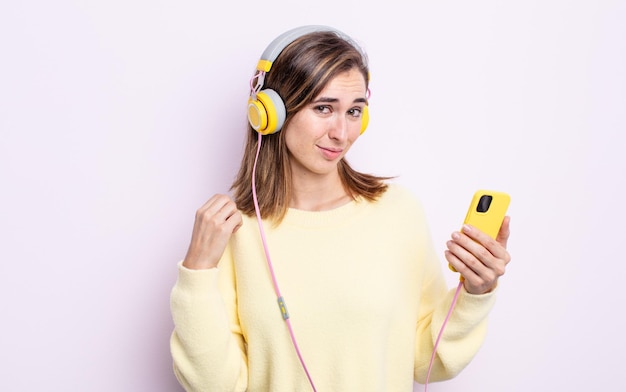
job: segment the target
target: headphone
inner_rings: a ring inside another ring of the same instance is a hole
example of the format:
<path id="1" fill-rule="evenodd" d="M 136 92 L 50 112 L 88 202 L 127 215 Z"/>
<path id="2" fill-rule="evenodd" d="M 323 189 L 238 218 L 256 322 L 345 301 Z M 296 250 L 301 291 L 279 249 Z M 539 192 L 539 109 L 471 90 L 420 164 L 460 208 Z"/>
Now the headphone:
<path id="1" fill-rule="evenodd" d="M 256 67 L 257 73 L 253 79 L 257 80 L 256 85 L 251 87 L 251 93 L 248 103 L 248 120 L 253 129 L 262 135 L 266 135 L 278 132 L 284 124 L 286 117 L 286 109 L 283 101 L 277 92 L 271 89 L 262 89 L 264 81 L 265 73 L 269 72 L 274 62 L 284 48 L 300 37 L 309 33 L 327 31 L 336 33 L 340 37 L 351 43 L 359 52 L 361 52 L 358 46 L 354 43 L 352 39 L 343 33 L 333 28 L 319 25 L 310 25 L 295 28 L 285 32 L 273 40 L 263 53 Z M 363 134 L 367 127 L 369 120 L 369 113 L 368 106 L 364 106 L 361 116 L 362 121 L 360 133 Z"/>

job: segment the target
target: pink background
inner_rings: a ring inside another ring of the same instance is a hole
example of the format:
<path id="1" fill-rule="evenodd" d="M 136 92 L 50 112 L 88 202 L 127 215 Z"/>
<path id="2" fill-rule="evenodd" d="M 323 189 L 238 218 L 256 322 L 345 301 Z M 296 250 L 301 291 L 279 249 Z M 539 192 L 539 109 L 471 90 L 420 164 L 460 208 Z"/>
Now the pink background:
<path id="1" fill-rule="evenodd" d="M 495 188 L 512 194 L 512 264 L 502 281 L 487 340 L 473 363 L 455 380 L 430 386 L 429 391 L 524 391 L 623 390 L 624 320 L 618 315 L 625 298 L 621 286 L 626 269 L 623 257 L 626 106 L 626 1 L 531 0 L 522 2 L 475 1 L 413 2 L 398 1 L 315 1 L 225 2 L 217 7 L 206 1 L 55 1 L 32 0 L 0 4 L 0 299 L 0 391 L 181 391 L 171 371 L 169 293 L 176 278 L 176 264 L 186 251 L 195 210 L 214 192 L 227 192 L 240 158 L 249 77 L 260 53 L 274 37 L 289 28 L 304 24 L 326 24 L 338 27 L 362 43 L 370 55 L 372 71 L 371 124 L 348 157 L 361 170 L 400 177 L 396 180 L 415 190 L 426 206 L 435 242 L 442 253 L 447 236 L 459 227 L 474 189 Z M 443 269 L 452 287 L 458 277 Z"/>

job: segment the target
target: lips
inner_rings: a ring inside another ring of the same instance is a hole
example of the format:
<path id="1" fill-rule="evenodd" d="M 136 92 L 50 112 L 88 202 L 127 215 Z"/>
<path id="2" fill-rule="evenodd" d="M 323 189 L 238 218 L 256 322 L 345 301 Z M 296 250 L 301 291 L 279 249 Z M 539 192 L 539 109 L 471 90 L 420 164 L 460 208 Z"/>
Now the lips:
<path id="1" fill-rule="evenodd" d="M 324 147 L 318 146 L 323 155 L 326 159 L 333 160 L 337 158 L 342 154 L 343 150 L 343 149 L 339 148 L 329 147 Z"/>

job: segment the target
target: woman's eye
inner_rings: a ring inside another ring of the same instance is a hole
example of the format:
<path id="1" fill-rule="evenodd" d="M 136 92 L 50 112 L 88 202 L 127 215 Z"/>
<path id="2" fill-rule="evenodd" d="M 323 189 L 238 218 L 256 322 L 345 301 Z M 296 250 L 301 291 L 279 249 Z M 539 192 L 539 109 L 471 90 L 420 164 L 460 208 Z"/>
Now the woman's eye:
<path id="1" fill-rule="evenodd" d="M 360 117 L 362 112 L 362 109 L 360 108 L 353 108 L 348 111 L 348 114 L 353 117 Z"/>
<path id="2" fill-rule="evenodd" d="M 320 113 L 330 113 L 330 107 L 325 105 L 315 106 L 315 110 Z"/>

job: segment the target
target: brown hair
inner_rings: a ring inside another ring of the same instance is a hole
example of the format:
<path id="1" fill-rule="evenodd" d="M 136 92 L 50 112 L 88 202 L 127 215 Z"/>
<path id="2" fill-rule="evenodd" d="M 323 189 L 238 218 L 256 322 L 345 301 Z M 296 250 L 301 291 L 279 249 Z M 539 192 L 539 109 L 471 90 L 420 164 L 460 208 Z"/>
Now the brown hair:
<path id="1" fill-rule="evenodd" d="M 364 75 L 367 89 L 369 72 L 366 56 L 351 42 L 333 32 L 313 32 L 300 37 L 286 47 L 277 58 L 272 67 L 271 71 L 266 74 L 264 88 L 274 89 L 284 101 L 287 113 L 283 129 L 287 127 L 293 115 L 315 99 L 332 79 L 340 74 L 356 69 Z M 287 211 L 291 195 L 291 174 L 288 154 L 283 131 L 263 136 L 262 143 L 256 170 L 256 185 L 259 208 L 262 217 L 272 219 L 276 224 L 280 222 Z M 254 215 L 255 211 L 251 186 L 252 172 L 258 144 L 258 133 L 248 125 L 248 133 L 240 169 L 231 187 L 238 208 L 247 215 Z M 371 201 L 375 200 L 387 190 L 385 180 L 391 177 L 380 177 L 359 172 L 350 167 L 344 157 L 338 164 L 338 171 L 344 187 L 354 200 L 359 196 Z"/>

